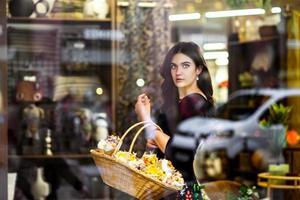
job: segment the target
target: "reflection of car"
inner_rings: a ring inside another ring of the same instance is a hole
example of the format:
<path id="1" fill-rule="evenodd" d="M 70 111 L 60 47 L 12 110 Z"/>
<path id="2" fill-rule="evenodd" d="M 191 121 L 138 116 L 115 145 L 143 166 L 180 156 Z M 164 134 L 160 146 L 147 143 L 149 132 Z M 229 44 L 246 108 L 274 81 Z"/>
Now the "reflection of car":
<path id="1" fill-rule="evenodd" d="M 254 89 L 250 90 L 241 90 L 234 93 L 229 98 L 228 102 L 218 108 L 216 114 L 216 118 L 208 118 L 194 117 L 183 122 L 179 125 L 178 130 L 181 134 L 175 134 L 173 141 L 173 145 L 183 148 L 196 148 L 201 141 L 201 151 L 209 151 L 221 149 L 226 149 L 228 157 L 235 157 L 245 146 L 246 141 L 247 148 L 251 150 L 266 148 L 268 135 L 259 127 L 259 121 L 268 115 L 269 108 L 275 103 L 291 104 L 296 101 L 300 102 L 300 89 Z"/>

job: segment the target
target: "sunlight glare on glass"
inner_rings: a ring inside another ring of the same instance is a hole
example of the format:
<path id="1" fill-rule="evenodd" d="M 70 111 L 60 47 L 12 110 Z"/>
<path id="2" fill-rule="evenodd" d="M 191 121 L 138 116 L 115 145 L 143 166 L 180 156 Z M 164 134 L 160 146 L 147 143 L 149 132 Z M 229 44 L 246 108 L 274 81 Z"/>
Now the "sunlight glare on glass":
<path id="1" fill-rule="evenodd" d="M 211 52 L 204 52 L 203 56 L 204 58 L 204 59 L 208 60 L 222 58 L 228 58 L 229 55 L 227 51 L 215 51 Z"/>
<path id="2" fill-rule="evenodd" d="M 279 7 L 275 7 L 271 8 L 271 13 L 275 14 L 280 13 L 281 13 L 281 8 Z"/>
<path id="3" fill-rule="evenodd" d="M 142 79 L 141 78 L 137 79 L 136 83 L 138 87 L 143 87 L 145 83 L 146 82 Z"/>
<path id="4" fill-rule="evenodd" d="M 96 89 L 96 94 L 98 95 L 102 95 L 103 93 L 103 89 L 100 87 Z"/>
<path id="5" fill-rule="evenodd" d="M 220 66 L 224 66 L 228 65 L 229 61 L 228 62 L 228 58 L 224 57 L 219 57 L 221 58 L 217 58 L 215 61 L 216 65 Z"/>
<path id="6" fill-rule="evenodd" d="M 177 14 L 169 15 L 169 21 L 175 21 L 190 20 L 195 20 L 200 19 L 201 15 L 200 13 L 187 13 L 183 14 Z"/>
<path id="7" fill-rule="evenodd" d="M 265 14 L 265 10 L 260 8 L 256 8 L 254 9 L 250 9 L 232 10 L 220 11 L 206 12 L 205 15 L 206 18 L 215 18 L 228 17 L 239 16 L 256 15 L 261 15 Z"/>
<path id="8" fill-rule="evenodd" d="M 227 47 L 226 43 L 206 43 L 203 45 L 203 49 L 206 51 L 215 50 L 223 50 L 227 48 Z"/>

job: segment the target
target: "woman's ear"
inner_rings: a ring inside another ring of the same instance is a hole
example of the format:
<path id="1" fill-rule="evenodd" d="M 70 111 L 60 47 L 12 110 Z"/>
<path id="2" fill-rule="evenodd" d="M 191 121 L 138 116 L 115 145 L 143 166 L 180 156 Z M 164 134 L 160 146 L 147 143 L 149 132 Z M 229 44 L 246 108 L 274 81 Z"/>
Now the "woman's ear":
<path id="1" fill-rule="evenodd" d="M 201 74 L 202 70 L 202 67 L 201 66 L 196 68 L 196 72 L 197 76 Z"/>

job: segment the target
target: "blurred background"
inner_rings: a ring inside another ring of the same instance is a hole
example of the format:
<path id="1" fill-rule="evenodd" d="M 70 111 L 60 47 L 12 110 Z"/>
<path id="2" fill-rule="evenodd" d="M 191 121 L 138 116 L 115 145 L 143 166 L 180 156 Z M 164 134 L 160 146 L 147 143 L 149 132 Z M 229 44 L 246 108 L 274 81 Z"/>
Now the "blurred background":
<path id="1" fill-rule="evenodd" d="M 121 135 L 129 126 L 137 121 L 134 110 L 137 95 L 145 91 L 150 96 L 153 103 L 153 114 L 158 111 L 162 101 L 160 91 L 162 79 L 159 74 L 159 68 L 166 52 L 175 43 L 181 41 L 193 41 L 199 45 L 206 61 L 212 78 L 215 103 L 218 109 L 216 119 L 208 119 L 205 124 L 219 123 L 221 128 L 216 130 L 213 126 L 202 127 L 202 118 L 181 125 L 181 132 L 189 132 L 198 139 L 211 134 L 217 137 L 206 141 L 209 148 L 204 146 L 202 154 L 198 154 L 200 179 L 204 182 L 227 179 L 258 187 L 262 198 L 268 197 L 267 187 L 259 185 L 258 175 L 265 172 L 275 173 L 295 177 L 300 176 L 300 163 L 298 158 L 300 153 L 300 121 L 299 117 L 300 103 L 300 1 L 291 0 L 118 0 L 8 0 L 0 3 L 1 26 L 0 31 L 0 90 L 0 152 L 1 184 L 8 186 L 9 192 L 5 187 L 0 189 L 1 199 L 32 199 L 37 198 L 40 185 L 37 182 L 39 176 L 48 185 L 49 191 L 42 195 L 48 199 L 130 199 L 130 197 L 109 187 L 104 184 L 88 151 L 96 147 L 99 140 L 105 138 L 110 134 Z M 273 190 L 275 199 L 300 199 L 299 180 L 294 188 Z M 144 151 L 145 138 L 140 137 L 136 145 L 136 151 Z M 7 181 L 7 173 L 14 177 Z M 131 143 L 127 140 L 125 146 Z"/>

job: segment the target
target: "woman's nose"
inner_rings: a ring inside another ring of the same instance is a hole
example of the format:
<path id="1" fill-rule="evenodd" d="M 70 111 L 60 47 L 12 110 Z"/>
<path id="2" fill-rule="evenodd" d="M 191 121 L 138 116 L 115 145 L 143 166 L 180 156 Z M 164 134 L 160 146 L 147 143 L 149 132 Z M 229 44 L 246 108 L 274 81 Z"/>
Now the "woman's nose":
<path id="1" fill-rule="evenodd" d="M 178 66 L 176 70 L 176 74 L 181 74 L 182 72 L 182 67 Z"/>

